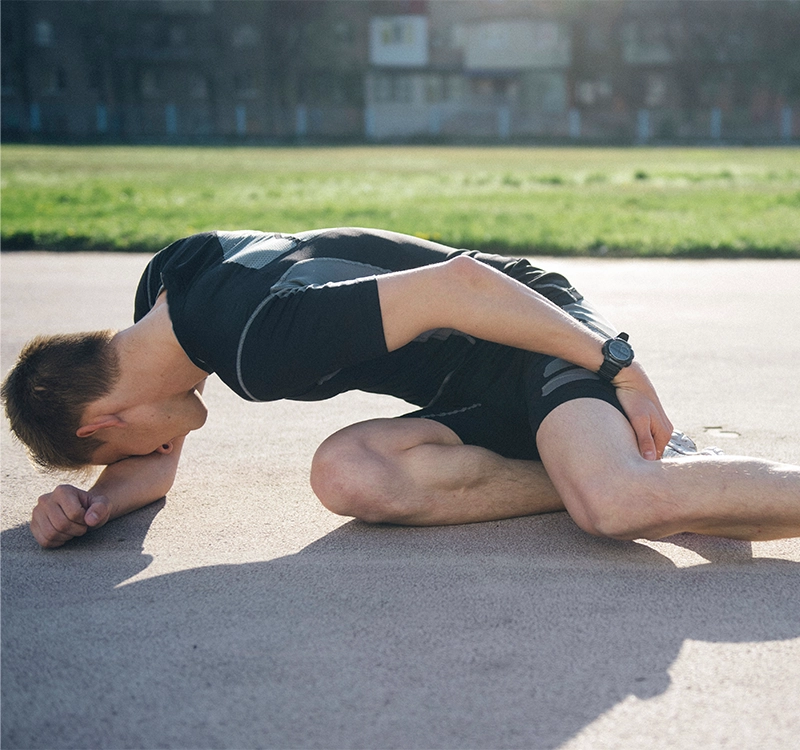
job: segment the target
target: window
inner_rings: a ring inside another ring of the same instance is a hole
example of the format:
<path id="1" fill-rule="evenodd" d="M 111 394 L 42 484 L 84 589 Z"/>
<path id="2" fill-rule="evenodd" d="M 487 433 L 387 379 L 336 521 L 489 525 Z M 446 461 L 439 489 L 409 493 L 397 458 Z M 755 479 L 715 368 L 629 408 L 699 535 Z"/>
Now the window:
<path id="1" fill-rule="evenodd" d="M 425 93 L 426 101 L 430 103 L 445 101 L 450 98 L 451 94 L 450 89 L 450 80 L 449 76 L 432 74 L 425 77 Z"/>
<path id="2" fill-rule="evenodd" d="M 160 0 L 160 11 L 165 14 L 185 15 L 186 14 L 210 14 L 213 10 L 213 0 Z"/>
<path id="3" fill-rule="evenodd" d="M 232 45 L 236 48 L 245 48 L 257 46 L 260 42 L 260 34 L 258 29 L 253 26 L 248 24 L 244 24 L 237 27 L 234 31 L 232 37 Z"/>
<path id="4" fill-rule="evenodd" d="M 340 43 L 349 43 L 353 41 L 355 36 L 354 34 L 353 25 L 347 21 L 337 21 L 333 27 L 333 35 L 336 41 Z"/>
<path id="5" fill-rule="evenodd" d="M 63 67 L 57 66 L 48 70 L 45 85 L 45 93 L 52 95 L 59 94 L 65 91 L 67 87 L 67 80 L 66 73 Z"/>
<path id="6" fill-rule="evenodd" d="M 7 45 L 13 44 L 16 34 L 16 29 L 12 22 L 8 21 L 0 27 L 2 44 Z"/>
<path id="7" fill-rule="evenodd" d="M 381 41 L 383 45 L 410 45 L 414 43 L 414 30 L 412 26 L 406 23 L 400 18 L 384 23 L 381 30 Z"/>
<path id="8" fill-rule="evenodd" d="M 665 76 L 654 73 L 647 76 L 645 87 L 644 103 L 646 107 L 656 107 L 665 106 L 667 95 L 667 82 Z"/>
<path id="9" fill-rule="evenodd" d="M 237 97 L 245 99 L 253 99 L 258 97 L 259 93 L 255 75 L 250 71 L 239 71 L 234 76 L 234 88 Z"/>
<path id="10" fill-rule="evenodd" d="M 91 89 L 95 90 L 99 90 L 103 89 L 105 76 L 102 67 L 98 64 L 94 64 L 89 68 L 88 79 L 88 84 Z"/>
<path id="11" fill-rule="evenodd" d="M 584 105 L 589 106 L 606 102 L 611 98 L 612 92 L 612 87 L 611 83 L 608 79 L 603 78 L 596 80 L 586 80 L 577 82 L 575 88 L 575 97 L 578 103 Z"/>
<path id="12" fill-rule="evenodd" d="M 402 74 L 398 74 L 385 73 L 376 76 L 374 92 L 376 101 L 390 103 L 408 103 L 413 101 L 413 81 L 411 76 Z"/>
<path id="13" fill-rule="evenodd" d="M 524 70 L 534 68 L 566 68 L 571 61 L 571 38 L 569 29 L 564 23 L 523 19 L 507 19 L 502 20 L 477 21 L 464 24 L 463 33 L 464 69 L 476 71 L 501 70 Z"/>
<path id="14" fill-rule="evenodd" d="M 53 35 L 53 26 L 49 21 L 41 20 L 36 23 L 34 30 L 35 44 L 40 47 L 47 47 L 52 46 L 54 40 Z"/>
<path id="15" fill-rule="evenodd" d="M 195 99 L 206 99 L 208 96 L 208 82 L 207 77 L 199 73 L 191 73 L 189 80 L 189 92 L 191 97 Z"/>
<path id="16" fill-rule="evenodd" d="M 609 32 L 607 27 L 595 24 L 588 28 L 586 35 L 586 45 L 589 50 L 596 53 L 605 52 L 609 46 Z"/>
<path id="17" fill-rule="evenodd" d="M 181 47 L 185 45 L 187 41 L 187 34 L 185 26 L 174 25 L 169 28 L 168 38 L 170 46 L 175 47 Z"/>
<path id="18" fill-rule="evenodd" d="M 4 96 L 13 95 L 15 92 L 15 88 L 10 70 L 4 65 L 0 70 L 0 92 Z"/>
<path id="19" fill-rule="evenodd" d="M 363 104 L 364 88 L 364 82 L 360 73 L 352 71 L 348 72 L 318 69 L 309 71 L 304 78 L 302 93 L 302 100 L 309 105 L 359 106 Z"/>
<path id="20" fill-rule="evenodd" d="M 431 45 L 434 47 L 444 49 L 449 49 L 458 46 L 454 40 L 454 31 L 452 27 L 431 29 Z"/>
<path id="21" fill-rule="evenodd" d="M 424 16 L 393 16 L 370 19 L 370 63 L 379 65 L 413 67 L 426 65 L 428 61 L 428 19 Z"/>
<path id="22" fill-rule="evenodd" d="M 485 25 L 482 29 L 484 36 L 484 43 L 488 49 L 497 51 L 506 49 L 509 44 L 509 28 L 507 24 L 503 23 L 490 23 Z"/>
<path id="23" fill-rule="evenodd" d="M 161 89 L 159 77 L 155 71 L 147 70 L 141 74 L 140 85 L 141 94 L 146 98 L 154 98 L 159 96 L 161 92 Z"/>
<path id="24" fill-rule="evenodd" d="M 519 87 L 516 81 L 503 77 L 480 77 L 471 79 L 471 89 L 473 94 L 479 97 L 484 98 L 491 97 L 509 100 L 516 100 L 519 93 Z"/>
<path id="25" fill-rule="evenodd" d="M 623 56 L 626 62 L 634 64 L 662 64 L 670 62 L 673 58 L 670 37 L 670 27 L 664 22 L 657 19 L 649 19 L 645 20 L 631 21 L 622 26 L 622 34 Z"/>
<path id="26" fill-rule="evenodd" d="M 533 111 L 547 113 L 559 113 L 564 112 L 567 106 L 567 82 L 564 74 L 556 71 L 532 71 L 523 78 L 524 89 L 522 93 L 526 106 Z M 596 91 L 603 87 L 599 86 Z"/>

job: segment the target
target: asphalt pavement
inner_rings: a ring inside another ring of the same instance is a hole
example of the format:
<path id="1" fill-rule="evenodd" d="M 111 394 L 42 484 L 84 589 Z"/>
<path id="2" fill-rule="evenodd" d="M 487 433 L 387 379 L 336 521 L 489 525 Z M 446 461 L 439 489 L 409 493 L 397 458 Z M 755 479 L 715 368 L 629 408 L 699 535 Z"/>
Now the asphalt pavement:
<path id="1" fill-rule="evenodd" d="M 54 551 L 39 550 L 26 525 L 36 498 L 60 480 L 34 471 L 4 425 L 2 437 L 2 748 L 554 748 L 584 749 L 797 748 L 800 727 L 800 539 L 756 544 L 682 534 L 659 542 L 601 540 L 581 532 L 564 513 L 466 526 L 420 529 L 367 525 L 330 514 L 315 500 L 306 479 L 313 450 L 326 435 L 353 421 L 402 413 L 406 406 L 389 398 L 351 393 L 323 403 L 246 404 L 212 378 L 205 395 L 211 412 L 206 427 L 188 439 L 178 480 L 167 498 Z M 627 330 L 673 421 L 703 445 L 716 444 L 728 452 L 800 463 L 800 261 L 539 260 L 565 273 L 614 323 Z M 4 253 L 2 263 L 2 368 L 5 373 L 24 341 L 37 333 L 127 326 L 132 314 L 133 291 L 148 258 L 141 255 Z"/>

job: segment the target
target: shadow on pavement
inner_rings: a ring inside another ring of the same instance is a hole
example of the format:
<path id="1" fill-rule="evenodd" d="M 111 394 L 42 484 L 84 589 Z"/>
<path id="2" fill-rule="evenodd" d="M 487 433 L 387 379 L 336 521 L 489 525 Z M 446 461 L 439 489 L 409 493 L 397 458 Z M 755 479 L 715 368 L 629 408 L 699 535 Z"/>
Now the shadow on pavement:
<path id="1" fill-rule="evenodd" d="M 797 562 L 751 559 L 748 544 L 683 536 L 673 540 L 719 562 L 681 569 L 649 546 L 595 539 L 583 534 L 562 514 L 452 528 L 406 529 L 348 523 L 294 555 L 263 562 L 192 569 L 121 585 L 150 563 L 140 549 L 159 505 L 129 516 L 56 553 L 39 551 L 24 526 L 3 533 L 3 748 L 138 747 L 556 748 L 631 694 L 646 699 L 663 693 L 670 684 L 669 670 L 687 639 L 719 643 L 783 640 L 800 636 Z"/>

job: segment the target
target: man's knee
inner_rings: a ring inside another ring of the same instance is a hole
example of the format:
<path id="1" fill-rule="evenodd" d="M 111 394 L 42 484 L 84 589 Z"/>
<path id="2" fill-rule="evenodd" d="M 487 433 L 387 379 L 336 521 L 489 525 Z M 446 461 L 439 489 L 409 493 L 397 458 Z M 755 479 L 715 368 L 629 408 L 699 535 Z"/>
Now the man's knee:
<path id="1" fill-rule="evenodd" d="M 338 514 L 352 516 L 371 523 L 411 523 L 429 499 L 429 488 L 424 478 L 420 480 L 416 447 L 462 445 L 459 437 L 444 425 L 432 420 L 408 418 L 404 419 L 377 419 L 356 424 L 339 431 L 324 441 L 316 453 L 312 462 L 311 483 L 315 493 L 326 508 Z"/>
<path id="2" fill-rule="evenodd" d="M 386 458 L 370 438 L 373 431 L 368 422 L 343 429 L 328 438 L 319 446 L 312 460 L 310 480 L 313 491 L 324 506 L 337 515 L 351 516 L 370 523 L 391 522 L 397 514 L 396 504 L 389 491 L 391 467 Z"/>
<path id="3" fill-rule="evenodd" d="M 572 518 L 585 531 L 593 535 L 621 540 L 630 540 L 638 538 L 657 538 L 662 535 L 660 529 L 666 521 L 664 499 L 649 467 L 643 466 L 623 471 L 605 472 L 588 480 L 572 483 L 564 500 Z"/>
<path id="4" fill-rule="evenodd" d="M 611 405 L 597 399 L 576 399 L 561 404 L 544 419 L 537 435 L 537 442 L 544 465 L 571 516 L 582 529 L 594 535 L 619 539 L 652 538 L 660 536 L 665 520 L 676 511 L 666 475 L 660 462 L 645 460 L 639 453 L 635 435 L 626 418 Z"/>
<path id="5" fill-rule="evenodd" d="M 359 467 L 363 471 L 367 458 L 367 454 L 360 441 L 349 436 L 344 430 L 329 437 L 319 446 L 312 460 L 310 476 L 311 487 L 322 504 L 331 511 L 340 515 L 357 516 L 357 510 L 364 491 L 360 480 Z"/>
<path id="6" fill-rule="evenodd" d="M 591 487 L 582 489 L 575 493 L 567 505 L 571 516 L 578 526 L 586 532 L 595 536 L 624 540 L 634 539 L 639 535 L 633 533 L 630 518 L 620 512 L 622 503 L 620 499 L 620 495 L 612 491 L 604 491 L 599 488 Z"/>

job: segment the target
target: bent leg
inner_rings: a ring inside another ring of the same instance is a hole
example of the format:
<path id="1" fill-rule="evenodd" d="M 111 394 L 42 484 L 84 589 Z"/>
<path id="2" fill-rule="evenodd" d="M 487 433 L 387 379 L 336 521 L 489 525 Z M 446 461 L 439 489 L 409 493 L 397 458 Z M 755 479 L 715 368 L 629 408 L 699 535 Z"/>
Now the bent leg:
<path id="1" fill-rule="evenodd" d="M 760 540 L 800 536 L 800 467 L 744 457 L 710 456 L 686 457 L 660 461 L 648 461 L 639 456 L 633 431 L 624 416 L 608 404 L 594 399 L 579 399 L 563 403 L 544 419 L 537 435 L 538 448 L 544 465 L 568 511 L 579 526 L 590 533 L 624 539 L 643 538 L 655 539 L 684 531 L 751 540 Z"/>
<path id="2" fill-rule="evenodd" d="M 371 522 L 383 522 L 413 525 L 443 525 L 487 521 L 565 509 L 540 462 L 504 458 L 484 448 L 464 444 L 450 428 L 434 420 L 406 418 L 370 420 L 344 428 L 324 441 L 314 456 L 311 473 L 312 488 L 323 504 L 333 512 Z"/>

